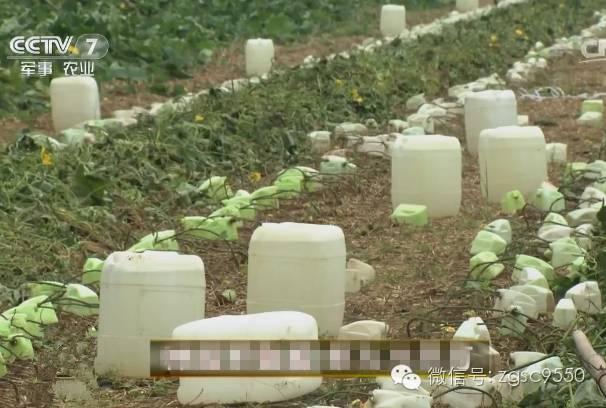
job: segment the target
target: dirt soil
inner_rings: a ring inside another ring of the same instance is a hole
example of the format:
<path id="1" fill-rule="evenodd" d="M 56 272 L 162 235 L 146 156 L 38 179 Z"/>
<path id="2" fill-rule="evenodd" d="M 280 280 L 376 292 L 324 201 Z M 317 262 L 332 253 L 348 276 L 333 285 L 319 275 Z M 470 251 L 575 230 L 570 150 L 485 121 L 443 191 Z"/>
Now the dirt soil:
<path id="1" fill-rule="evenodd" d="M 171 85 L 180 84 L 189 92 L 194 92 L 221 84 L 225 80 L 245 77 L 244 66 L 244 41 L 239 41 L 224 49 L 216 50 L 211 63 L 192 73 L 192 78 L 169 81 Z M 286 68 L 301 64 L 304 58 L 309 55 L 321 57 L 337 52 L 348 50 L 368 37 L 380 37 L 378 29 L 363 36 L 332 37 L 328 35 L 311 37 L 304 42 L 290 45 L 276 45 L 276 68 Z M 151 92 L 144 83 L 132 84 L 117 80 L 100 83 L 100 89 L 102 112 L 102 117 L 111 117 L 114 110 L 129 109 L 135 106 L 148 107 L 153 103 L 166 101 L 169 97 Z M 0 119 L 0 143 L 9 141 L 22 129 L 27 127 L 49 134 L 54 134 L 50 112 L 39 116 L 32 123 L 25 123 L 17 118 Z M 451 8 L 442 7 L 436 9 L 412 11 L 407 12 L 407 21 L 410 26 L 427 23 L 432 21 L 450 12 Z M 380 18 L 377 10 L 376 21 Z"/>

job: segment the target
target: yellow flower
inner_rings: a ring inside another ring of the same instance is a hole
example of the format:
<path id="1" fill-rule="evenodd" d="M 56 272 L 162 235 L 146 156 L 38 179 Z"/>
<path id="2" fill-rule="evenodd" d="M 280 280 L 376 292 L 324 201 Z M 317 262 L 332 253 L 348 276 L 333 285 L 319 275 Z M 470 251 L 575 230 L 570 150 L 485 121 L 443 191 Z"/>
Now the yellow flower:
<path id="1" fill-rule="evenodd" d="M 52 155 L 43 147 L 42 146 L 41 153 L 41 159 L 42 165 L 47 166 L 47 167 L 52 165 L 53 164 Z"/>
<path id="2" fill-rule="evenodd" d="M 206 117 L 200 114 L 196 114 L 198 115 L 195 115 L 195 121 L 196 123 L 200 123 L 204 122 L 205 118 Z"/>
<path id="3" fill-rule="evenodd" d="M 256 183 L 260 181 L 262 177 L 261 173 L 256 171 L 254 171 L 249 174 L 249 179 L 252 183 Z"/>
<path id="4" fill-rule="evenodd" d="M 359 94 L 357 89 L 355 87 L 351 92 L 351 96 L 353 101 L 359 104 L 361 104 L 362 103 L 364 99 Z"/>
<path id="5" fill-rule="evenodd" d="M 342 87 L 344 85 L 344 81 L 340 79 L 335 79 L 335 86 L 338 87 Z"/>
<path id="6" fill-rule="evenodd" d="M 441 327 L 441 331 L 445 333 L 455 333 L 456 331 L 456 329 L 454 327 L 446 325 L 442 325 Z"/>
<path id="7" fill-rule="evenodd" d="M 515 33 L 518 37 L 521 37 L 525 35 L 525 33 L 523 29 L 521 28 L 516 28 Z"/>
<path id="8" fill-rule="evenodd" d="M 489 39 L 489 47 L 499 47 L 498 40 L 498 36 L 495 34 L 491 34 L 490 38 Z"/>
<path id="9" fill-rule="evenodd" d="M 68 50 L 71 54 L 76 55 L 80 54 L 79 53 L 79 49 L 75 46 L 71 45 L 68 48 Z"/>

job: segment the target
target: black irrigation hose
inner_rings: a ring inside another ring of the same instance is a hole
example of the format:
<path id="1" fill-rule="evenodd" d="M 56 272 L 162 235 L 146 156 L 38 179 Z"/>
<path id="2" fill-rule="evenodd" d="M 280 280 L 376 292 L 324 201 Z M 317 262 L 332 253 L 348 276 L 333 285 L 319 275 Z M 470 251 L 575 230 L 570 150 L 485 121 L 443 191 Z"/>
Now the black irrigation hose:
<path id="1" fill-rule="evenodd" d="M 59 300 L 54 303 L 60 305 L 75 306 L 79 306 L 93 308 L 99 308 L 99 305 L 96 303 L 91 303 L 83 301 L 78 299 L 69 298 L 65 298 Z"/>
<path id="2" fill-rule="evenodd" d="M 524 331 L 520 332 L 516 327 L 506 324 L 505 328 L 515 333 L 528 345 L 530 341 L 524 337 L 524 333 L 529 333 L 535 340 L 537 344 L 543 345 L 542 339 L 543 340 L 553 335 L 552 333 L 544 337 L 540 337 L 528 324 L 528 322 L 537 323 L 549 329 L 553 330 L 553 326 L 540 320 L 536 319 L 516 310 L 509 311 L 505 311 L 492 308 L 460 306 L 445 306 L 430 310 L 427 314 L 431 314 L 444 309 L 452 309 L 456 308 L 468 310 L 480 310 L 501 313 L 501 316 L 496 316 L 489 318 L 485 318 L 482 320 L 504 319 L 511 318 L 516 320 L 512 323 L 513 325 L 518 324 L 524 327 Z M 427 322 L 432 323 L 435 325 L 443 325 L 445 321 L 417 316 L 412 318 L 407 322 L 406 331 L 408 338 L 412 338 L 411 333 L 411 327 L 414 322 Z M 528 321 L 525 323 L 517 319 L 516 316 L 524 316 Z M 451 321 L 446 321 L 447 325 Z"/>
<path id="3" fill-rule="evenodd" d="M 502 262 L 500 259 L 494 260 L 496 261 L 483 262 L 476 265 L 469 271 L 466 280 L 465 278 L 465 282 L 470 280 L 469 277 L 473 274 L 476 269 L 482 266 L 484 266 L 480 272 L 479 273 L 480 278 L 486 270 L 487 271 L 491 266 L 498 264 L 502 264 Z M 477 281 L 482 281 L 481 279 L 477 279 Z"/>
<path id="4" fill-rule="evenodd" d="M 553 357 L 559 357 L 556 355 L 551 354 L 553 355 L 548 355 L 539 359 L 514 368 L 503 372 L 505 374 L 518 371 L 523 369 L 540 362 L 549 359 Z"/>
<path id="5" fill-rule="evenodd" d="M 34 339 L 41 339 L 42 337 L 34 335 L 24 328 L 19 326 L 15 326 L 13 322 L 14 322 L 14 318 L 17 313 L 13 313 L 10 319 L 6 317 L 3 313 L 0 313 L 0 317 L 1 317 L 6 320 L 10 321 L 10 325 L 24 332 L 29 336 Z M 40 326 L 42 325 L 41 323 L 37 322 L 27 319 L 26 321 L 30 323 L 34 323 Z"/>

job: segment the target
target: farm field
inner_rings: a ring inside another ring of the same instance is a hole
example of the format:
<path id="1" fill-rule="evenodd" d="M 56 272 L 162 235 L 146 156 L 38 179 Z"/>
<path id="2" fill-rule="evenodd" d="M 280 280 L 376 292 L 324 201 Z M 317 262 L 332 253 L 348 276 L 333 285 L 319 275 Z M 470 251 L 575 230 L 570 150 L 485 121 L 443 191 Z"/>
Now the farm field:
<path id="1" fill-rule="evenodd" d="M 60 27 L 58 33 L 68 30 L 65 21 L 72 22 L 92 16 L 98 18 L 98 27 L 110 22 L 111 31 L 103 30 L 119 48 L 100 64 L 98 76 L 103 100 L 102 113 L 108 116 L 114 110 L 148 105 L 198 89 L 202 89 L 244 75 L 243 58 L 244 39 L 251 35 L 272 37 L 276 42 L 277 52 L 276 68 L 298 65 L 308 55 L 324 56 L 330 53 L 345 50 L 369 36 L 378 36 L 379 2 L 374 1 L 314 1 L 306 13 L 301 13 L 301 8 L 288 1 L 274 1 L 268 4 L 236 1 L 213 2 L 207 21 L 186 20 L 185 29 L 177 21 L 180 15 L 191 16 L 191 2 L 182 1 L 168 13 L 168 19 L 158 26 L 138 32 L 127 24 L 133 14 L 142 22 L 156 6 L 149 1 L 144 8 L 127 1 L 116 4 L 98 4 L 99 10 L 83 6 L 71 7 L 67 1 L 59 10 L 49 7 L 41 7 L 40 16 L 30 17 L 26 11 L 17 14 L 10 8 L 0 10 L 0 15 L 10 16 L 0 37 L 8 42 L 11 27 L 18 21 L 30 25 L 29 29 L 45 29 L 45 23 L 36 24 L 45 14 Z M 19 78 L 19 66 L 14 64 L 0 71 L 0 90 L 13 96 L 0 105 L 0 142 L 12 137 L 21 129 L 28 128 L 48 132 L 52 131 L 52 122 L 49 114 L 48 78 Z M 409 9 L 407 20 L 409 25 L 429 22 L 453 9 L 437 0 L 427 1 L 410 0 L 405 3 Z M 133 38 L 141 38 L 147 35 L 157 39 L 142 49 L 131 44 Z M 176 33 L 184 29 L 191 30 L 190 38 L 176 38 Z M 234 14 L 235 5 L 245 5 L 245 9 Z M 165 49 L 173 47 L 172 55 L 164 55 Z M 268 19 L 273 10 L 282 11 Z M 238 20 L 244 16 L 251 16 L 246 21 Z M 482 0 L 482 4 L 488 4 L 490 0 Z"/>
<path id="2" fill-rule="evenodd" d="M 206 317 L 246 313 L 247 253 L 251 233 L 263 222 L 294 222 L 337 225 L 344 230 L 348 258 L 357 258 L 375 267 L 377 279 L 346 297 L 344 324 L 369 318 L 389 324 L 389 339 L 449 337 L 469 316 L 483 317 L 503 367 L 510 367 L 509 352 L 525 350 L 558 355 L 567 367 L 581 366 L 568 330 L 556 329 L 547 316 L 529 320 L 521 336 L 500 333 L 503 315 L 492 311 L 497 289 L 511 286 L 515 255 L 526 254 L 543 258 L 547 245 L 535 236 L 546 214 L 530 205 L 513 215 L 504 213 L 500 205 L 487 204 L 481 195 L 478 159 L 463 151 L 461 210 L 458 216 L 430 220 L 426 226 L 395 225 L 391 219 L 391 159 L 347 150 L 348 159 L 358 167 L 355 173 L 327 179 L 325 189 L 279 200 L 280 208 L 258 211 L 255 221 L 244 221 L 235 240 L 192 238 L 183 233 L 179 220 L 188 216 L 206 216 L 221 206 L 196 192 L 196 186 L 211 176 L 225 176 L 232 190 L 252 191 L 272 184 L 282 169 L 297 166 L 321 167 L 321 155 L 311 151 L 307 135 L 310 131 L 329 130 L 343 122 L 366 123 L 370 135 L 386 134 L 388 120 L 405 118 L 416 111 L 406 108 L 409 98 L 422 92 L 430 99 L 447 97 L 449 88 L 497 73 L 504 79 L 509 68 L 539 42 L 549 47 L 557 38 L 569 37 L 598 22 L 593 12 L 606 8 L 606 1 L 530 0 L 422 37 L 408 44 L 397 40 L 370 53 L 321 61 L 311 68 L 292 68 L 310 53 L 321 56 L 347 49 L 370 35 L 379 37 L 377 3 L 360 15 L 367 25 L 324 30 L 310 26 L 303 33 L 293 31 L 276 50 L 278 66 L 286 71 L 235 93 L 212 89 L 183 110 L 168 109 L 154 116 L 143 115 L 136 126 L 94 130 L 96 143 L 58 149 L 18 131 L 25 123 L 52 136 L 51 116 L 41 106 L 24 115 L 12 115 L 14 107 L 4 107 L 6 130 L 0 137 L 6 141 L 0 162 L 0 310 L 8 309 L 28 297 L 22 285 L 35 281 L 81 282 L 84 262 L 91 257 L 105 258 L 112 252 L 126 249 L 151 232 L 176 229 L 180 253 L 200 255 L 206 268 Z M 97 326 L 97 316 L 82 317 L 58 310 L 58 324 L 45 326 L 43 340 L 34 340 L 35 361 L 16 360 L 7 364 L 8 374 L 0 379 L 0 406 L 14 407 L 177 407 L 177 380 L 135 380 L 112 376 L 96 376 L 92 368 L 97 344 L 89 329 Z M 603 161 L 603 128 L 581 127 L 577 122 L 584 98 L 606 92 L 606 62 L 583 64 L 580 52 L 571 51 L 549 61 L 549 66 L 523 82 L 507 81 L 502 88 L 516 91 L 519 115 L 529 115 L 529 125 L 541 127 L 547 143 L 567 143 L 567 162 Z M 218 39 L 208 65 L 184 79 L 167 70 L 160 82 L 190 90 L 213 86 L 227 79 L 243 76 L 242 39 L 252 34 L 245 27 L 236 36 Z M 470 246 L 479 230 L 500 217 L 510 221 L 514 240 L 500 256 L 506 272 L 490 281 L 470 277 Z M 291 401 L 246 406 L 306 407 L 316 405 L 370 408 L 369 393 L 378 386 L 371 380 L 327 380 L 318 391 Z M 113 110 L 165 100 L 167 93 L 152 89 L 154 80 L 125 84 L 121 78 L 109 78 L 101 85 L 104 118 Z M 604 407 L 604 401 L 580 398 L 579 385 L 558 385 L 550 392 L 534 392 L 517 402 L 505 401 L 497 391 L 486 397 L 484 406 Z M 581 276 L 566 277 L 566 268 L 559 268 L 550 286 L 558 300 L 579 280 L 597 280 L 603 289 L 603 215 L 598 215 L 593 247 L 586 256 L 588 266 Z M 576 206 L 587 180 L 566 178 L 565 164 L 549 164 L 549 181 L 567 194 L 567 211 Z M 74 377 L 86 385 L 86 401 L 68 402 L 54 396 L 53 387 L 60 377 Z M 465 146 L 465 119 L 461 113 L 436 120 L 435 134 L 454 136 Z M 582 317 L 578 322 L 598 351 L 603 347 L 604 313 Z M 426 23 L 451 11 L 452 5 L 436 5 L 430 10 L 409 10 L 409 24 Z M 527 95 L 545 87 L 558 88 L 567 96 L 532 98 Z M 435 400 L 433 407 L 448 406 Z M 98 284 L 88 285 L 98 292 Z"/>

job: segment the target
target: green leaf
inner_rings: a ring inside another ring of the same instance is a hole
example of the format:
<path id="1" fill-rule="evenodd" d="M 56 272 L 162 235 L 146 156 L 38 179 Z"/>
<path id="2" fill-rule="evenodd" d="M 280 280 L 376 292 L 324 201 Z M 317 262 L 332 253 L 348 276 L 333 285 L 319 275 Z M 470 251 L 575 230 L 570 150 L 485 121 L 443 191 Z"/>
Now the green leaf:
<path id="1" fill-rule="evenodd" d="M 93 174 L 85 174 L 81 168 L 74 178 L 72 184 L 72 192 L 83 201 L 89 201 L 96 205 L 102 205 L 104 200 L 107 188 L 112 184 L 109 180 Z"/>
<path id="2" fill-rule="evenodd" d="M 235 290 L 231 289 L 227 289 L 223 291 L 221 295 L 224 299 L 231 303 L 232 303 L 237 299 L 237 295 Z"/>

